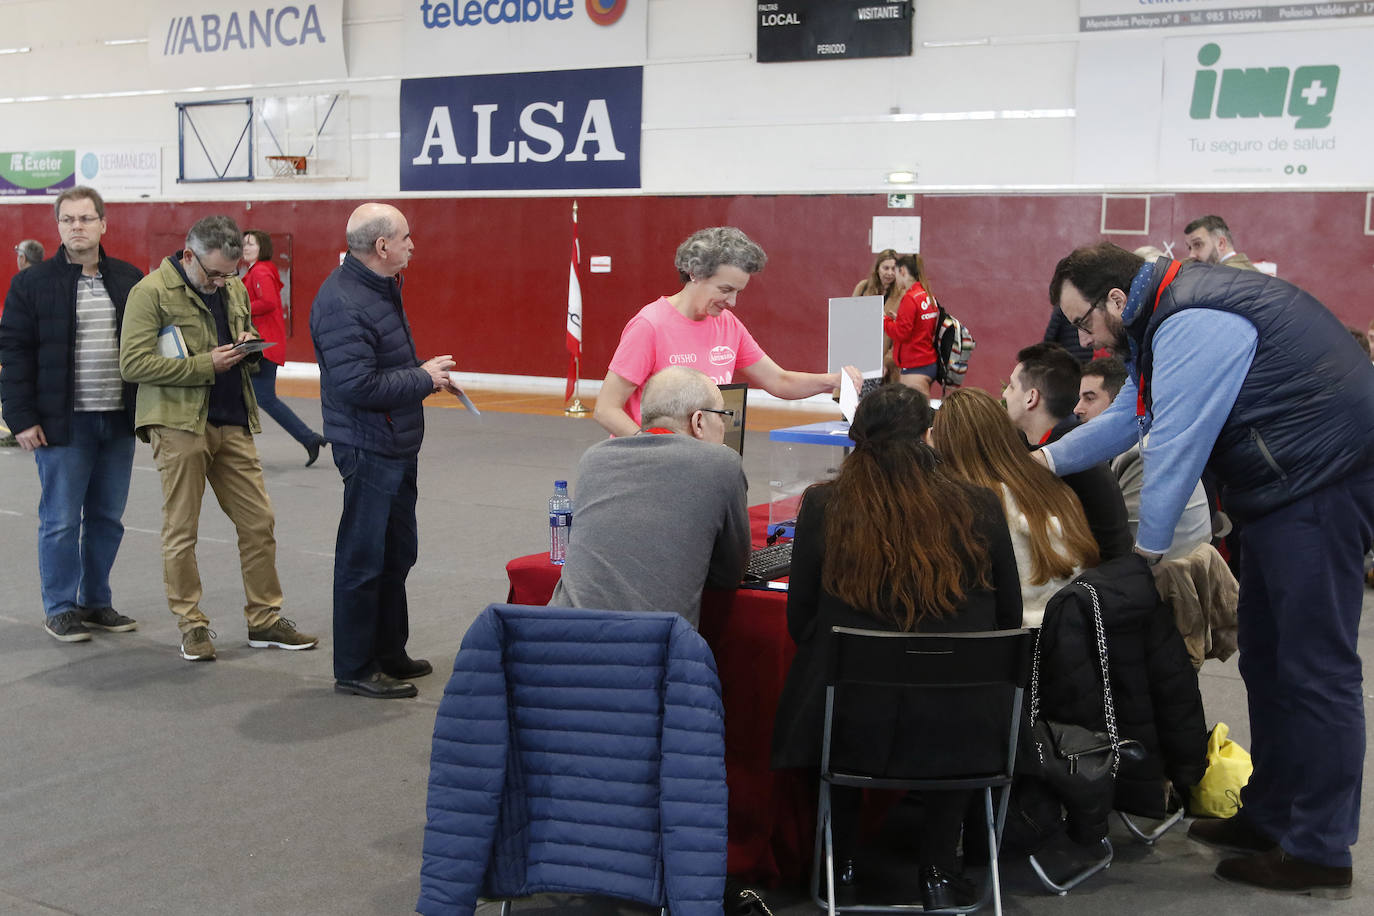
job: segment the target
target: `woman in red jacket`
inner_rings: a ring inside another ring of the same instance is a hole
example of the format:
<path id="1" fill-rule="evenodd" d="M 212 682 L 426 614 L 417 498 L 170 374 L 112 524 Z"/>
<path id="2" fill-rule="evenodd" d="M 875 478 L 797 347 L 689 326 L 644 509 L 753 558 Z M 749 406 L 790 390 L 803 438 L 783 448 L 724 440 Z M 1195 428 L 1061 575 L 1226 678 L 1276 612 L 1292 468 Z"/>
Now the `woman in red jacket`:
<path id="1" fill-rule="evenodd" d="M 938 317 L 938 304 L 926 289 L 923 262 L 918 254 L 900 256 L 897 260 L 897 283 L 908 287 L 895 311 L 888 311 L 884 320 L 884 331 L 893 343 L 892 355 L 900 371 L 900 382 L 905 386 L 917 388 L 929 398 L 932 382 L 936 375 L 936 354 L 934 340 Z"/>
<path id="2" fill-rule="evenodd" d="M 307 450 L 307 468 L 317 461 L 321 445 L 328 444 L 322 435 L 315 432 L 278 398 L 275 391 L 277 368 L 285 362 L 285 330 L 283 305 L 280 294 L 283 284 L 276 266 L 272 261 L 272 243 L 268 233 L 256 230 L 244 230 L 242 258 L 247 269 L 242 279 L 250 297 L 252 321 L 262 338 L 276 345 L 263 351 L 257 373 L 251 378 L 258 405 Z"/>

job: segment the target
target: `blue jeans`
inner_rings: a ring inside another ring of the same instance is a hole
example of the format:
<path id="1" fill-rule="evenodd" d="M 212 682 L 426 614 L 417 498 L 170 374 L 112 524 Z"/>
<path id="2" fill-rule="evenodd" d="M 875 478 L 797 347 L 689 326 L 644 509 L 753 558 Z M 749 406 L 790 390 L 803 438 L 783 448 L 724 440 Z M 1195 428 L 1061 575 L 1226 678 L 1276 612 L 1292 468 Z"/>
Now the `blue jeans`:
<path id="1" fill-rule="evenodd" d="M 124 411 L 73 413 L 68 445 L 39 447 L 34 453 L 41 487 L 39 507 L 38 556 L 44 613 L 49 617 L 71 610 L 78 604 L 87 607 L 106 607 L 112 604 L 109 576 L 124 533 L 122 518 L 129 489 L 135 442 Z"/>
<path id="2" fill-rule="evenodd" d="M 361 680 L 388 663 L 404 661 L 408 631 L 408 606 L 404 583 L 419 554 L 416 515 L 417 487 L 417 457 L 391 458 L 366 450 L 335 444 L 330 449 L 344 482 L 344 499 L 336 543 L 333 592 L 333 634 L 335 678 Z"/>
<path id="3" fill-rule="evenodd" d="M 264 356 L 259 363 L 259 371 L 251 376 L 252 385 L 258 405 L 265 412 L 303 446 L 307 446 L 321 437 L 316 433 L 276 396 L 275 385 L 278 366 Z"/>

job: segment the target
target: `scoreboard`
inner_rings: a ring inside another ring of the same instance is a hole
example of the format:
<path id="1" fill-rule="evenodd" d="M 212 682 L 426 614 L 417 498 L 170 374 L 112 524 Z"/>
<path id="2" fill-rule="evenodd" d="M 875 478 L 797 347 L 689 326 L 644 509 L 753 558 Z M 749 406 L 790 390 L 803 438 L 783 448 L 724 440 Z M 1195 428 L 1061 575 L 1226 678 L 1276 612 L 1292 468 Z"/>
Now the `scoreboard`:
<path id="1" fill-rule="evenodd" d="M 857 58 L 910 56 L 912 52 L 914 0 L 771 0 L 757 3 L 757 59 L 760 63 Z"/>

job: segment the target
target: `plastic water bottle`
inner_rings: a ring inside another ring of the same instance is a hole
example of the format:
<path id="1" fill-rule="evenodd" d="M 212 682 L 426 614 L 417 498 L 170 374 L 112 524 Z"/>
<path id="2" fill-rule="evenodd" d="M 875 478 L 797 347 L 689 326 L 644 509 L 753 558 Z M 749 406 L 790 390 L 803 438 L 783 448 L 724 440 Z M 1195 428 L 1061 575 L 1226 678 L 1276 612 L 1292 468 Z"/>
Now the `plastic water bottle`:
<path id="1" fill-rule="evenodd" d="M 573 508 L 567 489 L 567 481 L 557 480 L 554 485 L 554 492 L 548 502 L 550 534 L 550 562 L 557 565 L 564 564 L 572 526 Z"/>

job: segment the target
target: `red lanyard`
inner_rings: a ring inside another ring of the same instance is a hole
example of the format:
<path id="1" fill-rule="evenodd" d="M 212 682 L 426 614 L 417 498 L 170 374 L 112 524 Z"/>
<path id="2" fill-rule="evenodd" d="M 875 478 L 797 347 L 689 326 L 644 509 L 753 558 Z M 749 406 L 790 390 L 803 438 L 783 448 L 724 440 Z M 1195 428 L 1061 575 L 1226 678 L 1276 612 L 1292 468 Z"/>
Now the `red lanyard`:
<path id="1" fill-rule="evenodd" d="M 1181 267 L 1181 261 L 1172 260 L 1156 293 L 1154 305 L 1151 312 L 1152 316 L 1158 308 L 1163 292 L 1175 279 Z M 1146 416 L 1146 398 L 1147 380 L 1142 372 L 1138 392 L 1137 419 Z"/>

